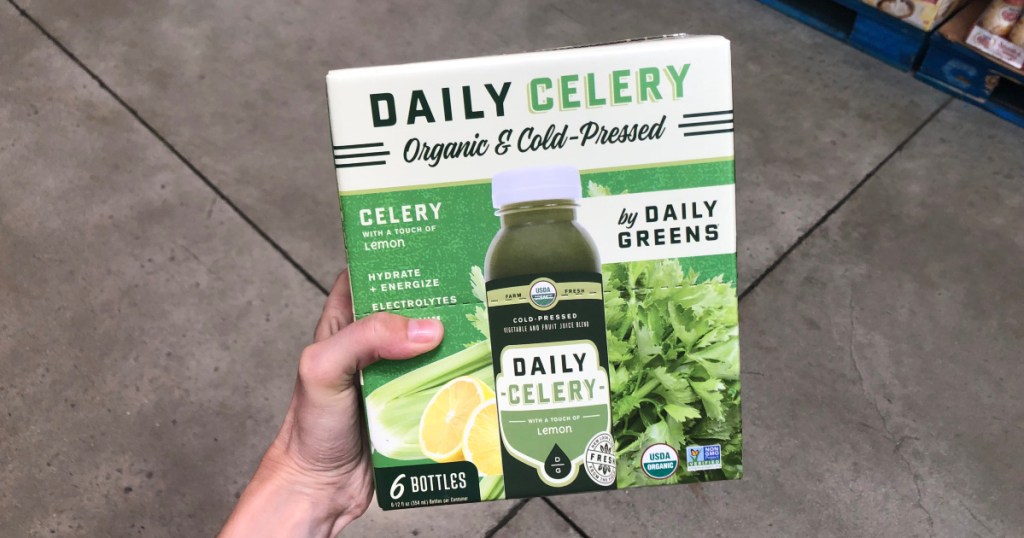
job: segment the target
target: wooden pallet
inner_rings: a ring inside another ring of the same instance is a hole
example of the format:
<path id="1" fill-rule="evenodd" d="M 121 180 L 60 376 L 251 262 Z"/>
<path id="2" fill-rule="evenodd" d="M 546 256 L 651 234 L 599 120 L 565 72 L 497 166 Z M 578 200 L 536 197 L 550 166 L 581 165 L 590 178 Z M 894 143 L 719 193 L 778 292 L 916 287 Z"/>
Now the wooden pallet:
<path id="1" fill-rule="evenodd" d="M 903 71 L 912 71 L 922 58 L 928 41 L 929 33 L 889 15 L 859 0 L 758 0 L 765 4 L 893 66 Z"/>
<path id="2" fill-rule="evenodd" d="M 975 21 L 987 5 L 986 1 L 978 1 L 971 4 L 932 35 L 927 51 L 915 76 L 920 80 L 987 110 L 1024 128 L 1024 72 L 989 56 L 983 54 L 963 43 Z"/>

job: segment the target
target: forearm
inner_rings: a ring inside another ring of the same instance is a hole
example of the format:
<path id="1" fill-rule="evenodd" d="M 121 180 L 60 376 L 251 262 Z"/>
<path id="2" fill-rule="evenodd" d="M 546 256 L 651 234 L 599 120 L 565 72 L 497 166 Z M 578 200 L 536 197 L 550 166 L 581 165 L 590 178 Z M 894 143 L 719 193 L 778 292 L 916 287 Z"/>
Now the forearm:
<path id="1" fill-rule="evenodd" d="M 244 491 L 237 505 L 220 534 L 220 538 L 262 537 L 311 538 L 329 538 L 335 536 L 352 518 L 344 515 L 331 500 L 330 495 L 316 488 L 305 485 L 265 457 L 254 477 Z"/>

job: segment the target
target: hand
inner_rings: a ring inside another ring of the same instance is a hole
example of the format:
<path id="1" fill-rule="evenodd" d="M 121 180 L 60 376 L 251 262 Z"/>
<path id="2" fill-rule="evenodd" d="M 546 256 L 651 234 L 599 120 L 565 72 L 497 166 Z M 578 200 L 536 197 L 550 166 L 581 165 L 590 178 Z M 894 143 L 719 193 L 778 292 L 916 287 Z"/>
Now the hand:
<path id="1" fill-rule="evenodd" d="M 358 371 L 379 360 L 411 358 L 431 350 L 439 344 L 444 333 L 440 321 L 412 319 L 388 313 L 378 313 L 353 322 L 348 274 L 346 270 L 338 278 L 329 294 L 314 334 L 314 343 L 304 350 L 299 360 L 298 375 L 291 402 L 282 426 L 221 533 L 222 537 L 247 536 L 334 536 L 346 525 L 361 515 L 370 504 L 373 492 L 372 468 L 357 382 Z"/>

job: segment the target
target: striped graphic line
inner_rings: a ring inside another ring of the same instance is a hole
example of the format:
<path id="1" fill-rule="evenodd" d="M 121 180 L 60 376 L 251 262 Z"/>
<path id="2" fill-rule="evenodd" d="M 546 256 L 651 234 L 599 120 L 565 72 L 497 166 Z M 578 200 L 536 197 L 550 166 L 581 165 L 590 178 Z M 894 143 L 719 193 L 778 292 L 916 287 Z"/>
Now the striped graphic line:
<path id="1" fill-rule="evenodd" d="M 684 114 L 684 118 L 698 117 L 702 117 L 718 115 L 727 114 L 732 114 L 734 110 L 730 110 L 711 112 Z"/>
<path id="2" fill-rule="evenodd" d="M 728 124 L 733 123 L 733 120 L 722 120 L 718 121 L 697 122 L 693 123 L 682 123 L 677 126 L 681 128 L 686 127 L 706 126 L 711 125 Z"/>
<path id="3" fill-rule="evenodd" d="M 344 168 L 359 167 L 370 166 L 383 165 L 387 163 L 382 160 L 379 161 L 373 161 L 356 163 L 352 163 L 336 164 L 336 168 Z"/>
<path id="4" fill-rule="evenodd" d="M 724 133 L 730 133 L 734 131 L 733 129 L 723 129 L 719 130 L 696 132 L 692 132 L 684 133 L 684 136 L 688 137 L 691 136 L 696 136 L 717 134 Z"/>
<path id="5" fill-rule="evenodd" d="M 381 141 L 380 143 L 369 143 L 349 145 L 337 145 L 333 146 L 333 150 L 340 150 L 355 149 L 377 147 L 381 147 L 384 145 Z"/>
<path id="6" fill-rule="evenodd" d="M 371 152 L 355 154 L 345 155 L 335 155 L 335 159 L 346 159 L 363 157 L 380 156 L 388 155 L 391 153 L 388 151 L 383 151 L 379 152 Z"/>

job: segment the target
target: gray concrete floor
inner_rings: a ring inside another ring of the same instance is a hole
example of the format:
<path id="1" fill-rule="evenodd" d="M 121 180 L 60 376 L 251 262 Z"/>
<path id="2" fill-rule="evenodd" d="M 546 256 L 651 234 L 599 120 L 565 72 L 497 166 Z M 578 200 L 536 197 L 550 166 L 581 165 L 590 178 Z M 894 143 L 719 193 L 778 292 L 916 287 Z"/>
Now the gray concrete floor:
<path id="1" fill-rule="evenodd" d="M 739 482 L 368 514 L 347 531 L 353 536 L 614 536 L 657 535 L 810 536 L 1010 536 L 1024 528 L 1024 403 L 1024 324 L 1023 132 L 749 0 L 658 2 L 455 2 L 409 5 L 398 2 L 209 2 L 8 0 L 0 9 L 0 536 L 212 536 L 226 516 L 286 409 L 297 353 L 309 338 L 327 286 L 344 264 L 330 163 L 323 76 L 330 68 L 508 52 L 679 31 L 726 34 L 734 46 L 747 476 Z"/>

